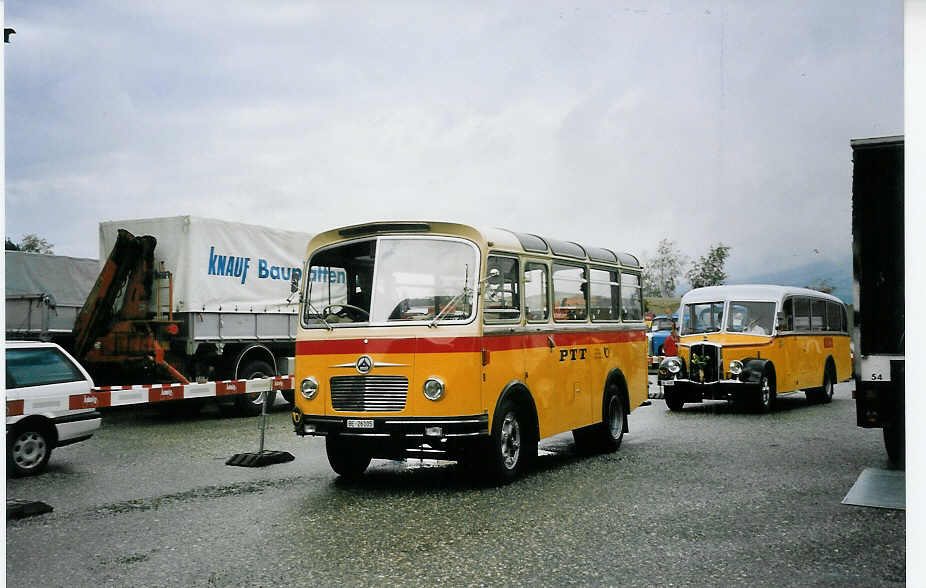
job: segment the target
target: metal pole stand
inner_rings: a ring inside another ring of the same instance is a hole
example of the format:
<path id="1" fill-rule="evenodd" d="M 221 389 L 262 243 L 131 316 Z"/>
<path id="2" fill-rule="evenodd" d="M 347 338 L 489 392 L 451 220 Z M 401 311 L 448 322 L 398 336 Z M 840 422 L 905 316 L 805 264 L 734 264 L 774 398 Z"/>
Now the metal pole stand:
<path id="1" fill-rule="evenodd" d="M 265 393 L 261 407 L 259 450 L 257 453 L 245 453 L 235 454 L 226 461 L 226 465 L 245 467 L 262 467 L 273 464 L 289 462 L 295 459 L 293 455 L 287 452 L 277 451 L 265 451 L 264 447 L 268 405 L 271 395 Z"/>

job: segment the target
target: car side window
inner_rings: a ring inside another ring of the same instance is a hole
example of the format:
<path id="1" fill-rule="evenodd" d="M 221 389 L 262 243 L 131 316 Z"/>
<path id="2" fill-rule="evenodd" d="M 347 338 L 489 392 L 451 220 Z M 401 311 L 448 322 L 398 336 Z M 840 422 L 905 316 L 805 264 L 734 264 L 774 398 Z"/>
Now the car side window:
<path id="1" fill-rule="evenodd" d="M 72 362 L 58 350 L 54 348 L 36 348 L 32 349 L 6 349 L 6 383 L 8 388 L 18 388 L 86 380 L 84 376 Z"/>

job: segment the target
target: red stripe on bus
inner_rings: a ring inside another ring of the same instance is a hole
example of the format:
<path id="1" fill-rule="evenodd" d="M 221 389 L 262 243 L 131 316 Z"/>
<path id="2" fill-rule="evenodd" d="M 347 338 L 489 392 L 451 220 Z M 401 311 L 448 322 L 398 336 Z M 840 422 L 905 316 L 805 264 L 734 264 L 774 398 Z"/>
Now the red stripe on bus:
<path id="1" fill-rule="evenodd" d="M 496 351 L 548 347 L 551 336 L 556 347 L 592 344 L 625 343 L 623 342 L 645 341 L 645 331 L 615 331 L 584 333 L 560 333 L 488 335 L 481 337 L 437 337 L 386 339 L 368 339 L 366 344 L 363 339 L 324 341 L 297 341 L 296 346 L 296 355 L 335 354 L 406 353 L 446 353 L 479 352 L 484 348 L 490 351 Z"/>

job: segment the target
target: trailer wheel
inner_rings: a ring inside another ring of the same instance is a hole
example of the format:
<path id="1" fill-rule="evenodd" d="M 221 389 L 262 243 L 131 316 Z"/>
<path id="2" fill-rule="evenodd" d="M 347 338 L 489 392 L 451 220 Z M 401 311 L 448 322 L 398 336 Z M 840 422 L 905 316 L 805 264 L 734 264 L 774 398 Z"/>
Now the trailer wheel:
<path id="1" fill-rule="evenodd" d="M 242 394 L 235 397 L 235 407 L 238 413 L 242 416 L 255 416 L 261 414 L 261 409 L 266 397 L 269 396 L 269 402 L 268 406 L 272 407 L 277 391 L 271 390 L 267 392 L 258 392 Z M 251 379 L 269 377 L 274 377 L 275 371 L 267 362 L 258 360 L 246 364 L 238 373 L 238 379 Z"/>

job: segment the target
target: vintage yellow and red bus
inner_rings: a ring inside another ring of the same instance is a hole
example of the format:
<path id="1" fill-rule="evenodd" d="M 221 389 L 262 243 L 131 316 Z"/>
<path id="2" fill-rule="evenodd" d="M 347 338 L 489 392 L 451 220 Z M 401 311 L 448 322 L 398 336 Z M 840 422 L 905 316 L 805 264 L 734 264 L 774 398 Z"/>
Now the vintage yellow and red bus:
<path id="1" fill-rule="evenodd" d="M 374 458 L 399 459 L 417 457 L 457 460 L 475 465 L 501 483 L 515 478 L 537 454 L 538 440 L 570 430 L 582 450 L 615 451 L 628 428 L 627 415 L 648 398 L 640 263 L 633 255 L 499 229 L 480 230 L 466 225 L 440 222 L 379 222 L 326 231 L 314 237 L 308 247 L 296 349 L 295 375 L 298 389 L 292 416 L 297 435 L 324 435 L 331 467 L 342 476 L 359 476 Z"/>
<path id="2" fill-rule="evenodd" d="M 665 401 L 670 410 L 681 410 L 685 403 L 700 402 L 704 399 L 720 399 L 750 403 L 761 412 L 772 411 L 778 396 L 803 390 L 811 402 L 830 403 L 836 383 L 850 378 L 852 370 L 849 341 L 847 308 L 836 296 L 804 288 L 768 285 L 724 285 L 691 290 L 681 299 L 679 356 L 664 359 L 659 368 L 659 382 L 664 388 Z"/>

